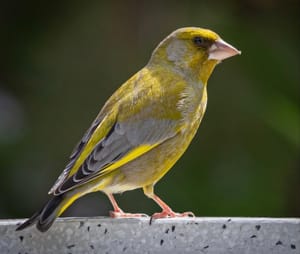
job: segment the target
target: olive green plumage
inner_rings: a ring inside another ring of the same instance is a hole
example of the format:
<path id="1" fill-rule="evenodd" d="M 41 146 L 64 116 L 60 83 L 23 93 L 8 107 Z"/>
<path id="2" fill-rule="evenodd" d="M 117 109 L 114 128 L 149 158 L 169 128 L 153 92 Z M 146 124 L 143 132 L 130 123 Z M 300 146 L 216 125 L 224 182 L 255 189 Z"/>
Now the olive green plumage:
<path id="1" fill-rule="evenodd" d="M 50 191 L 52 198 L 42 209 L 18 228 L 19 230 L 35 223 L 40 231 L 46 231 L 57 217 L 75 200 L 81 196 L 94 191 L 102 191 L 108 195 L 112 202 L 115 210 L 112 214 L 115 217 L 127 216 L 116 204 L 111 194 L 142 188 L 147 196 L 154 199 L 163 209 L 163 213 L 155 214 L 155 218 L 181 215 L 175 213 L 153 193 L 153 187 L 168 171 L 183 154 L 193 138 L 198 128 L 206 108 L 207 98 L 206 86 L 208 78 L 219 61 L 239 53 L 236 49 L 222 41 L 218 35 L 209 30 L 198 28 L 183 28 L 175 31 L 160 43 L 153 53 L 148 64 L 120 87 L 105 104 L 99 114 L 72 153 L 68 164 Z"/>

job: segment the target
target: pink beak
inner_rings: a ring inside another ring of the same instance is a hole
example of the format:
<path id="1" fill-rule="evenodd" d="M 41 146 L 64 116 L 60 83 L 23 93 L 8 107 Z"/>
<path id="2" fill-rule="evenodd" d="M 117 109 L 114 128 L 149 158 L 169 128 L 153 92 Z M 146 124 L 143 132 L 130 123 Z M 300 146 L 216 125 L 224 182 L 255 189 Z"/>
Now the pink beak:
<path id="1" fill-rule="evenodd" d="M 238 50 L 232 46 L 221 39 L 219 39 L 214 42 L 208 51 L 209 53 L 208 59 L 216 60 L 220 61 L 236 55 L 240 55 L 241 53 L 242 52 Z"/>

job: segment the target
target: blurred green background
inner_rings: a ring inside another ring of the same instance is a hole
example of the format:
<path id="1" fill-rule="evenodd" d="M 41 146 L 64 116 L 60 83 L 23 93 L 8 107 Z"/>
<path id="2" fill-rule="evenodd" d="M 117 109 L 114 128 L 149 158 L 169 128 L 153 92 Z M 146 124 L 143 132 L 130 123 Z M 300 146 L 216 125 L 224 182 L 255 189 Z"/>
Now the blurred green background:
<path id="1" fill-rule="evenodd" d="M 74 146 L 81 137 L 109 96 L 127 79 L 146 64 L 152 51 L 163 38 L 178 27 L 197 26 L 209 28 L 220 34 L 227 41 L 242 51 L 242 55 L 227 60 L 217 67 L 209 81 L 208 90 L 209 96 L 207 112 L 192 145 L 176 165 L 156 186 L 156 192 L 176 211 L 192 210 L 197 216 L 300 216 L 300 108 L 299 75 L 300 71 L 299 32 L 299 1 L 260 0 L 236 1 L 133 1 L 22 1 L 0 1 L 0 172 L 1 176 L 0 195 L 0 218 L 27 217 L 40 208 L 47 199 L 47 192 L 63 169 Z M 75 202 L 64 215 L 73 216 L 107 215 L 111 207 L 107 198 L 101 193 L 92 193 Z M 152 213 L 160 210 L 154 202 L 144 197 L 140 189 L 116 196 L 124 211 Z"/>

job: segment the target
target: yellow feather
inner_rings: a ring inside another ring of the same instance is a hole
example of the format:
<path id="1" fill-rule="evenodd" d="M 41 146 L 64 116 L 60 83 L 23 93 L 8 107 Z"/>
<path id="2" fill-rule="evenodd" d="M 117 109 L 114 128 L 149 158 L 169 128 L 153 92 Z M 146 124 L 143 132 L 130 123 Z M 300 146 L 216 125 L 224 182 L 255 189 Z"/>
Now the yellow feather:
<path id="1" fill-rule="evenodd" d="M 145 153 L 157 146 L 159 144 L 155 144 L 153 145 L 142 145 L 129 152 L 126 156 L 119 160 L 115 162 L 101 171 L 101 175 L 109 172 L 120 167 L 125 164 L 135 159 Z"/>
<path id="2" fill-rule="evenodd" d="M 115 119 L 114 115 L 111 114 L 104 118 L 101 123 L 100 123 L 96 129 L 88 142 L 82 152 L 71 170 L 69 174 L 69 177 L 76 173 L 78 169 L 89 155 L 93 149 L 94 149 L 96 144 L 105 137 L 112 127 L 114 123 Z"/>

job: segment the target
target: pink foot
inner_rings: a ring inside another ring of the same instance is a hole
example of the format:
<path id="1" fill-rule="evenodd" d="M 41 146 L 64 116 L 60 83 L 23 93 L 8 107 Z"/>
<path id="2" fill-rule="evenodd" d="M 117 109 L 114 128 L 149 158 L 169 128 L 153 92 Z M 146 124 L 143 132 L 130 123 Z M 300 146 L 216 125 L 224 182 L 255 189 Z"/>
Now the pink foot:
<path id="1" fill-rule="evenodd" d="M 122 211 L 110 211 L 109 213 L 111 218 L 134 218 L 149 217 L 147 214 L 137 213 L 126 213 L 121 210 Z"/>
<path id="2" fill-rule="evenodd" d="M 163 210 L 162 212 L 158 213 L 154 213 L 151 217 L 151 219 L 167 218 L 184 217 L 195 217 L 194 213 L 190 212 L 178 213 L 176 213 L 171 210 L 170 211 L 168 210 Z"/>

